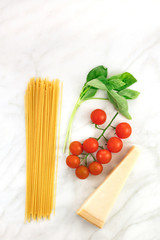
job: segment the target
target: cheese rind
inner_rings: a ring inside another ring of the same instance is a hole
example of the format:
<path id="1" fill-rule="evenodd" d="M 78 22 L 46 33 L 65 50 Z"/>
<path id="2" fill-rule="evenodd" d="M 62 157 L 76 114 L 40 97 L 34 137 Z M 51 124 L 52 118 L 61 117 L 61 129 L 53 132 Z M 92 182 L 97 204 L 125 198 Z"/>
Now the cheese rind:
<path id="1" fill-rule="evenodd" d="M 113 170 L 106 178 L 103 182 L 89 197 L 79 209 L 77 212 L 77 214 L 96 226 L 100 228 L 102 228 L 115 202 L 127 179 L 139 155 L 139 149 L 133 145 L 125 157 L 123 159 Z"/>

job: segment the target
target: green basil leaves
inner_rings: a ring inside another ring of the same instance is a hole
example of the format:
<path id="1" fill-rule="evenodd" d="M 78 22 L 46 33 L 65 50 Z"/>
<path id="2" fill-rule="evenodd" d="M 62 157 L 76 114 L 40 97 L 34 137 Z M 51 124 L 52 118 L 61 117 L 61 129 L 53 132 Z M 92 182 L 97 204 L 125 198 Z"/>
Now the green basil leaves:
<path id="1" fill-rule="evenodd" d="M 122 86 L 120 86 L 116 85 L 118 86 L 114 89 L 118 91 L 119 91 L 124 89 L 130 86 L 136 82 L 138 81 L 130 74 L 131 73 L 126 72 L 125 73 L 113 76 L 108 79 L 108 81 L 112 81 L 119 80 L 123 83 L 125 84 Z"/>
<path id="2" fill-rule="evenodd" d="M 109 100 L 120 113 L 128 119 L 132 119 L 129 113 L 128 112 L 128 104 L 127 100 L 123 97 L 121 96 L 113 90 L 107 92 L 108 94 L 108 96 Z"/>
<path id="3" fill-rule="evenodd" d="M 126 89 L 119 91 L 118 94 L 126 98 L 127 99 L 136 99 L 139 95 L 140 93 L 137 91 L 130 89 Z"/>
<path id="4" fill-rule="evenodd" d="M 127 100 L 129 99 L 133 99 L 137 98 L 140 93 L 137 91 L 127 88 L 129 87 L 137 81 L 133 76 L 133 75 L 127 72 L 107 78 L 108 72 L 107 68 L 101 65 L 94 68 L 89 72 L 86 79 L 86 83 L 85 83 L 80 95 L 80 101 L 85 101 L 89 99 L 93 99 L 93 98 L 98 90 L 101 90 L 106 91 L 107 95 L 108 95 L 108 99 L 120 113 L 128 119 L 132 119 L 128 111 L 128 104 Z"/>
<path id="5" fill-rule="evenodd" d="M 82 96 L 80 96 L 82 101 L 84 101 L 92 98 L 96 93 L 98 89 L 97 88 L 89 87 L 85 89 L 87 91 L 84 91 Z"/>
<path id="6" fill-rule="evenodd" d="M 92 69 L 88 74 L 86 80 L 87 82 L 92 80 L 93 79 L 97 78 L 101 76 L 105 77 L 106 79 L 107 77 L 108 71 L 106 67 L 105 69 L 105 67 L 101 65 L 102 66 L 98 66 Z"/>

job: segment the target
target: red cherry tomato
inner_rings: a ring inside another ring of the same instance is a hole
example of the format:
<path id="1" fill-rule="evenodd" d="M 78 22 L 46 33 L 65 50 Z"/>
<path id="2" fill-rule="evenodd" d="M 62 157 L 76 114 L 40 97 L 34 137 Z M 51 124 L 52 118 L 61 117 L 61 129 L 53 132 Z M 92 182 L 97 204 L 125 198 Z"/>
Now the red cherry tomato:
<path id="1" fill-rule="evenodd" d="M 111 152 L 106 149 L 101 149 L 97 152 L 96 157 L 98 162 L 102 164 L 106 164 L 106 163 L 110 162 L 110 161 L 112 157 L 112 156 Z"/>
<path id="2" fill-rule="evenodd" d="M 81 143 L 79 141 L 75 141 L 71 143 L 69 148 L 71 153 L 74 155 L 79 155 L 83 152 L 83 148 Z"/>
<path id="3" fill-rule="evenodd" d="M 130 136 L 132 132 L 132 128 L 131 127 L 128 123 L 124 122 L 123 122 L 119 124 L 118 124 L 116 128 L 116 135 L 120 138 L 124 139 L 129 137 Z"/>
<path id="4" fill-rule="evenodd" d="M 89 172 L 93 175 L 98 175 L 102 172 L 103 168 L 102 164 L 98 162 L 94 161 L 95 162 L 90 163 L 88 169 L 89 167 Z"/>
<path id="5" fill-rule="evenodd" d="M 104 111 L 100 109 L 95 109 L 97 110 L 92 111 L 91 115 L 90 118 L 91 116 L 91 121 L 96 124 L 99 125 L 103 124 L 106 120 L 107 117 L 105 112 Z"/>
<path id="6" fill-rule="evenodd" d="M 88 168 L 82 165 L 80 166 L 77 168 L 76 167 L 75 173 L 77 177 L 81 179 L 85 179 L 89 176 L 89 172 Z"/>
<path id="7" fill-rule="evenodd" d="M 74 155 L 69 155 L 66 159 L 66 164 L 71 168 L 77 168 L 80 164 L 80 158 Z"/>
<path id="8" fill-rule="evenodd" d="M 86 151 L 88 153 L 92 153 L 97 151 L 98 147 L 98 141 L 94 138 L 89 138 L 85 140 L 83 144 L 83 148 L 85 152 Z"/>
<path id="9" fill-rule="evenodd" d="M 123 143 L 121 139 L 117 137 L 113 137 L 109 139 L 107 143 L 107 147 L 109 151 L 115 153 L 119 152 L 122 148 L 123 147 Z"/>

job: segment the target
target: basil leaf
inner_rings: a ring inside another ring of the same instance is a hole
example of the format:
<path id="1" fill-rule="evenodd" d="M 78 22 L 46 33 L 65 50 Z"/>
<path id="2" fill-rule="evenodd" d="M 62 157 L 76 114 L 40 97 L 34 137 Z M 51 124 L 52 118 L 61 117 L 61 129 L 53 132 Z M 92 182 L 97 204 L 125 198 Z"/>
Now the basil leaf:
<path id="1" fill-rule="evenodd" d="M 85 94 L 81 96 L 81 100 L 87 100 L 94 96 L 96 93 L 98 89 L 92 87 L 88 88 L 88 90 L 84 93 Z"/>
<path id="2" fill-rule="evenodd" d="M 111 91 L 107 91 L 109 100 L 115 107 L 120 113 L 128 119 L 132 119 L 129 113 L 128 112 L 128 104 L 127 100 L 123 97 L 121 96 L 113 90 L 109 90 Z"/>
<path id="3" fill-rule="evenodd" d="M 94 79 L 88 82 L 87 85 L 91 86 L 95 88 L 103 90 L 107 90 L 106 86 L 103 81 L 103 79 L 101 80 L 97 78 L 98 79 Z"/>
<path id="4" fill-rule="evenodd" d="M 119 79 L 111 79 L 110 78 L 109 83 L 112 89 L 117 90 L 121 88 L 121 87 L 126 85 L 126 83 L 125 83 Z"/>
<path id="5" fill-rule="evenodd" d="M 104 91 L 109 90 L 113 89 L 112 88 L 107 80 L 104 76 L 101 76 L 88 82 L 87 83 L 88 86 L 92 86 L 92 87 L 102 90 L 106 90 Z"/>
<path id="6" fill-rule="evenodd" d="M 124 85 L 119 87 L 115 89 L 115 90 L 119 91 L 124 89 L 130 86 L 136 82 L 138 81 L 130 74 L 131 73 L 126 72 L 125 73 L 113 76 L 107 80 L 109 81 L 115 79 L 117 79 L 123 82 L 124 83 L 126 84 Z"/>
<path id="7" fill-rule="evenodd" d="M 118 94 L 126 98 L 127 99 L 135 99 L 139 96 L 140 92 L 130 89 L 125 89 L 120 91 L 119 90 Z"/>
<path id="8" fill-rule="evenodd" d="M 104 76 L 106 79 L 108 71 L 106 67 L 105 69 L 105 67 L 101 65 L 102 66 L 98 66 L 92 69 L 88 74 L 86 80 L 87 82 L 92 80 L 93 79 L 97 78 L 101 76 Z"/>

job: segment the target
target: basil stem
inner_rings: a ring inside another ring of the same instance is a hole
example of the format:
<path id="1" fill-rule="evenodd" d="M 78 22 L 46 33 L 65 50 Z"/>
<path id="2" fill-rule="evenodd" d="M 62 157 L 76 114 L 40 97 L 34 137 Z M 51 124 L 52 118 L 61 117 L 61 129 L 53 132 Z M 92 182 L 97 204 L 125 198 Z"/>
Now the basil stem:
<path id="1" fill-rule="evenodd" d="M 64 144 L 63 151 L 64 153 L 66 151 L 67 143 L 69 144 L 71 133 L 71 131 L 73 120 L 77 110 L 79 107 L 81 103 L 81 102 L 80 98 L 79 98 L 75 105 L 75 106 L 70 117 L 69 122 L 67 129 L 67 131 Z"/>

